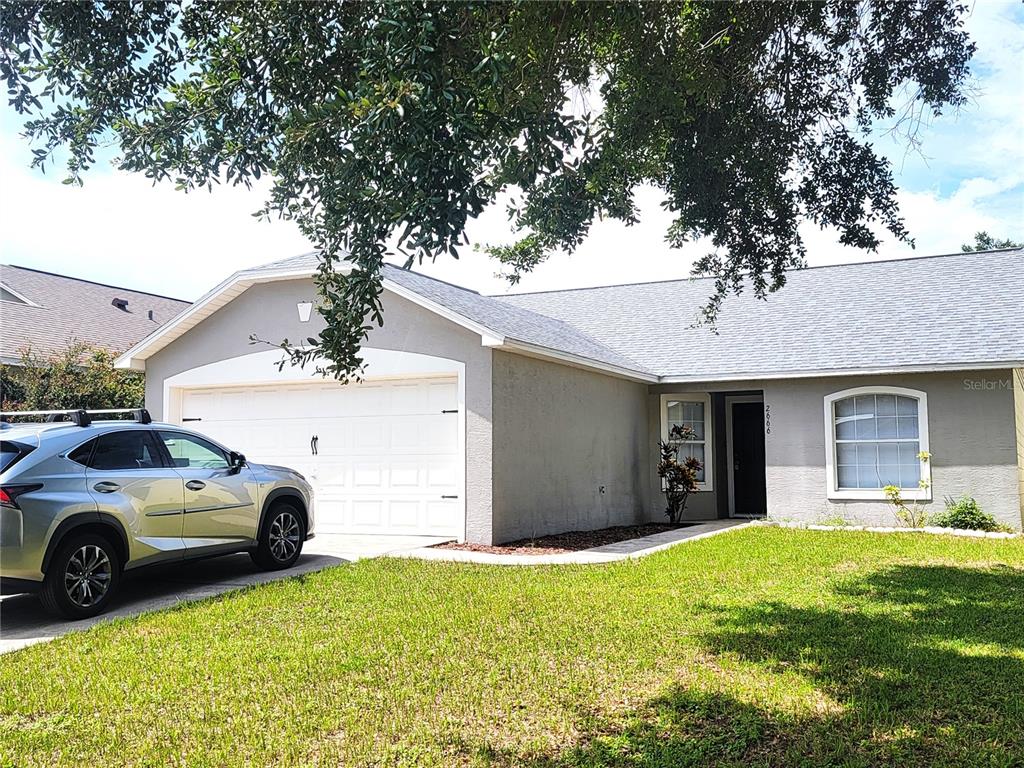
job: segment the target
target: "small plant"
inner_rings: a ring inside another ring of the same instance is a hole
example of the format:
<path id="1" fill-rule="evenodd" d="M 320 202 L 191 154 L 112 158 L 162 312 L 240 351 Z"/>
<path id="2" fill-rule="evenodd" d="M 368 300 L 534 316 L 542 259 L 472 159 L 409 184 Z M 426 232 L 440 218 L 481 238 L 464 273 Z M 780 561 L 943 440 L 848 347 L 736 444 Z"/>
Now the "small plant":
<path id="1" fill-rule="evenodd" d="M 687 457 L 683 462 L 679 462 L 676 447 L 669 442 L 659 441 L 660 458 L 657 468 L 658 475 L 662 480 L 667 503 L 665 512 L 671 524 L 678 524 L 681 520 L 685 506 L 690 494 L 697 492 L 698 475 L 703 467 L 702 463 L 694 457 Z M 690 427 L 674 426 L 670 431 L 670 439 L 682 441 L 693 439 L 696 433 Z"/>
<path id="2" fill-rule="evenodd" d="M 923 527 L 926 521 L 927 515 L 925 507 L 917 502 L 908 505 L 902 497 L 902 492 L 899 487 L 892 485 L 883 487 L 883 492 L 892 507 L 898 520 L 908 527 L 915 528 Z M 916 457 L 922 462 L 928 462 L 931 458 L 931 453 L 927 451 L 919 451 Z M 927 489 L 930 485 L 928 481 L 922 478 L 918 484 L 922 490 Z"/>
<path id="3" fill-rule="evenodd" d="M 916 501 L 909 505 L 902 497 L 900 487 L 890 485 L 884 487 L 883 491 L 888 501 L 893 508 L 898 521 L 911 528 L 919 528 L 924 526 L 927 515 L 925 508 Z"/>
<path id="4" fill-rule="evenodd" d="M 945 497 L 945 510 L 933 516 L 930 520 L 931 524 L 937 527 L 994 532 L 1010 530 L 1005 526 L 1000 525 L 993 516 L 983 511 L 980 506 L 974 498 L 965 495 L 956 500 L 951 497 Z"/>

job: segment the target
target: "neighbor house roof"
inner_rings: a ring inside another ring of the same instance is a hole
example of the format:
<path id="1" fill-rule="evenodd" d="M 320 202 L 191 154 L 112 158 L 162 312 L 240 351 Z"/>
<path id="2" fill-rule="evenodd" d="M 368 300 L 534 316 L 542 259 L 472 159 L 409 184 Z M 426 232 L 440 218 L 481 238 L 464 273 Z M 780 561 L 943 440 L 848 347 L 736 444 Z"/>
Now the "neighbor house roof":
<path id="1" fill-rule="evenodd" d="M 482 344 L 601 370 L 639 380 L 672 382 L 1024 366 L 1024 250 L 1018 249 L 809 268 L 789 272 L 787 286 L 764 301 L 747 294 L 726 299 L 714 330 L 696 323 L 700 310 L 713 292 L 712 280 L 682 280 L 490 297 L 394 266 L 385 266 L 384 287 L 481 334 Z M 175 320 L 132 348 L 118 363 L 140 369 L 149 357 L 254 283 L 312 275 L 317 265 L 317 253 L 309 253 L 235 273 Z"/>
<path id="2" fill-rule="evenodd" d="M 119 353 L 170 320 L 190 304 L 180 300 L 17 266 L 2 265 L 0 269 L 0 357 L 5 364 L 18 363 L 22 350 L 30 349 L 37 356 L 48 357 L 65 349 L 70 342 L 77 341 Z M 122 309 L 114 301 L 125 302 Z"/>

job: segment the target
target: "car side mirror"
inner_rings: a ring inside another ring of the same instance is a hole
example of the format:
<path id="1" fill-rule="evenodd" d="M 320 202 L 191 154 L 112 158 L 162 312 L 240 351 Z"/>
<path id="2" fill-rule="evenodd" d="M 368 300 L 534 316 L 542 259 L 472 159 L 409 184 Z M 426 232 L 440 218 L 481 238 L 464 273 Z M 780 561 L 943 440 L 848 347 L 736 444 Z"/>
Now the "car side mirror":
<path id="1" fill-rule="evenodd" d="M 230 451 L 229 458 L 232 470 L 237 473 L 245 465 L 246 457 L 242 454 L 234 451 Z"/>

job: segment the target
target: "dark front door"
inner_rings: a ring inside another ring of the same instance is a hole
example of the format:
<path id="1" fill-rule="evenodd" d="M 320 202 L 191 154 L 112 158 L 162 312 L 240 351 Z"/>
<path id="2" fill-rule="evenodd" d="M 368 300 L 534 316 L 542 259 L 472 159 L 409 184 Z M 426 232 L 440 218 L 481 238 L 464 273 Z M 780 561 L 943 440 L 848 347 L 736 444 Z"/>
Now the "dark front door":
<path id="1" fill-rule="evenodd" d="M 764 408 L 762 402 L 732 402 L 732 426 L 734 486 L 734 513 L 741 516 L 766 515 L 766 475 L 764 423 Z"/>

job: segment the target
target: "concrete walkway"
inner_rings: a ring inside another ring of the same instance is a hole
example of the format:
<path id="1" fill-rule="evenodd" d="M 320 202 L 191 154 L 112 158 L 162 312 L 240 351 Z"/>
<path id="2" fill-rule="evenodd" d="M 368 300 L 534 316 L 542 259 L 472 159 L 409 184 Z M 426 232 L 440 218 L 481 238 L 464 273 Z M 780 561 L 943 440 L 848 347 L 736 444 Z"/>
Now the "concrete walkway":
<path id="1" fill-rule="evenodd" d="M 362 559 L 387 555 L 403 549 L 416 549 L 449 540 L 443 537 L 320 534 L 305 544 L 302 555 L 292 568 L 281 571 L 262 571 L 255 566 L 247 554 L 238 554 L 187 563 L 145 568 L 127 575 L 107 612 L 91 619 L 72 621 L 57 619 L 44 611 L 38 599 L 32 595 L 15 595 L 0 598 L 0 654 L 36 643 L 50 640 L 72 631 L 83 630 L 102 622 L 175 606 L 179 603 L 207 598 L 245 587 L 285 579 Z"/>
<path id="2" fill-rule="evenodd" d="M 700 523 L 644 537 L 574 552 L 543 555 L 519 554 L 501 554 L 425 547 L 394 552 L 389 556 L 439 561 L 465 562 L 500 565 L 542 565 L 607 563 L 643 557 L 688 541 L 693 541 L 759 523 L 755 521 L 736 519 L 723 519 Z"/>

